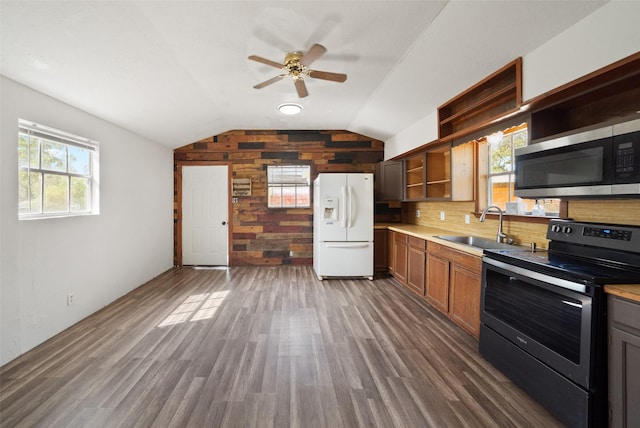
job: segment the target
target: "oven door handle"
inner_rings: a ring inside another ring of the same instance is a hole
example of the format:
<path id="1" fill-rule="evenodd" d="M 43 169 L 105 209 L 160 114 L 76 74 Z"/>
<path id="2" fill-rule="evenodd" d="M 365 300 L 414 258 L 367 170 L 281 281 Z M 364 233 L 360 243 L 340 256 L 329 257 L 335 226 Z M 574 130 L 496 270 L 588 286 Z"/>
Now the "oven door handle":
<path id="1" fill-rule="evenodd" d="M 483 262 L 488 264 L 505 270 L 512 273 L 537 280 L 543 282 L 581 293 L 586 293 L 586 285 L 558 278 L 509 264 L 485 257 L 483 257 Z"/>

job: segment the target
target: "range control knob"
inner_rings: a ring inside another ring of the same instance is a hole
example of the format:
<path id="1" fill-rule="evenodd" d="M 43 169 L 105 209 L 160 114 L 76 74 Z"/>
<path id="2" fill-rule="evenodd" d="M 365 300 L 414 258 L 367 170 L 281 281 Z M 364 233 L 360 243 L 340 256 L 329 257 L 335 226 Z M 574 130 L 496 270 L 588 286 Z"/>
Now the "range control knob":
<path id="1" fill-rule="evenodd" d="M 551 231 L 555 233 L 560 233 L 561 231 L 561 227 L 558 225 L 552 225 L 551 227 Z"/>
<path id="2" fill-rule="evenodd" d="M 562 229 L 563 233 L 568 234 L 572 233 L 573 230 L 572 227 L 568 226 L 564 226 Z"/>

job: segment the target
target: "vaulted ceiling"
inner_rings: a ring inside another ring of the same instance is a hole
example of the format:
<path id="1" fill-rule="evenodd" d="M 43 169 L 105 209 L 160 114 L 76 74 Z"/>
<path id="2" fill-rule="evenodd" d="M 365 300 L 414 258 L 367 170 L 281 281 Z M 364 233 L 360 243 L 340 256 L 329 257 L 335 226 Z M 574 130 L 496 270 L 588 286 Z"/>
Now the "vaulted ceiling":
<path id="1" fill-rule="evenodd" d="M 470 1 L 177 1 L 0 1 L 1 74 L 157 142 L 173 148 L 233 129 L 344 129 L 385 140 L 435 111 L 441 104 L 518 56 L 523 56 L 602 6 L 606 1 L 579 0 L 517 1 L 480 0 Z M 314 69 L 348 74 L 344 84 L 307 78 L 308 97 L 298 99 L 293 83 L 288 78 L 259 90 L 252 86 L 279 74 L 279 69 L 248 60 L 252 53 L 281 63 L 288 51 L 305 51 L 318 42 L 329 50 L 311 65 Z M 298 102 L 304 109 L 298 116 L 283 116 L 275 107 L 284 102 Z"/>

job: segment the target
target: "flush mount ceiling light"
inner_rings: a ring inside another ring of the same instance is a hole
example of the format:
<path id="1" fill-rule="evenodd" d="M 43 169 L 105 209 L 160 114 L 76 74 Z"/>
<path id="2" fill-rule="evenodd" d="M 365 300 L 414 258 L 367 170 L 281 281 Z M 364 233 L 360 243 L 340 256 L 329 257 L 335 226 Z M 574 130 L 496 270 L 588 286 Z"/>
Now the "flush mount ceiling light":
<path id="1" fill-rule="evenodd" d="M 283 103 L 278 106 L 278 110 L 282 113 L 286 115 L 294 115 L 299 114 L 302 110 L 302 106 L 298 104 L 294 103 Z"/>

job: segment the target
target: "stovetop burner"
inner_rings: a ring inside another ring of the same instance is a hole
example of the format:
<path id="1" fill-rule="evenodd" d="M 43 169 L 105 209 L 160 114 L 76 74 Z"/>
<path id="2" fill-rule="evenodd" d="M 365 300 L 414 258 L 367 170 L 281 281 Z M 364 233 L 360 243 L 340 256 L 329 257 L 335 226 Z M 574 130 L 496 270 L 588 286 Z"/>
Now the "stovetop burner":
<path id="1" fill-rule="evenodd" d="M 572 222 L 565 220 L 551 220 L 548 227 L 547 238 L 551 240 L 548 251 L 539 251 L 485 250 L 485 256 L 530 269 L 573 280 L 578 280 L 597 284 L 630 283 L 640 283 L 640 227 L 634 226 Z"/>
<path id="2" fill-rule="evenodd" d="M 556 276 L 572 280 L 579 280 L 599 284 L 628 283 L 640 283 L 640 269 L 635 269 L 630 266 L 617 266 L 601 261 L 579 258 L 568 255 L 559 255 L 548 251 L 526 252 L 520 252 L 500 250 L 485 250 L 485 255 L 490 258 L 498 259 L 504 262 L 517 265 Z"/>

